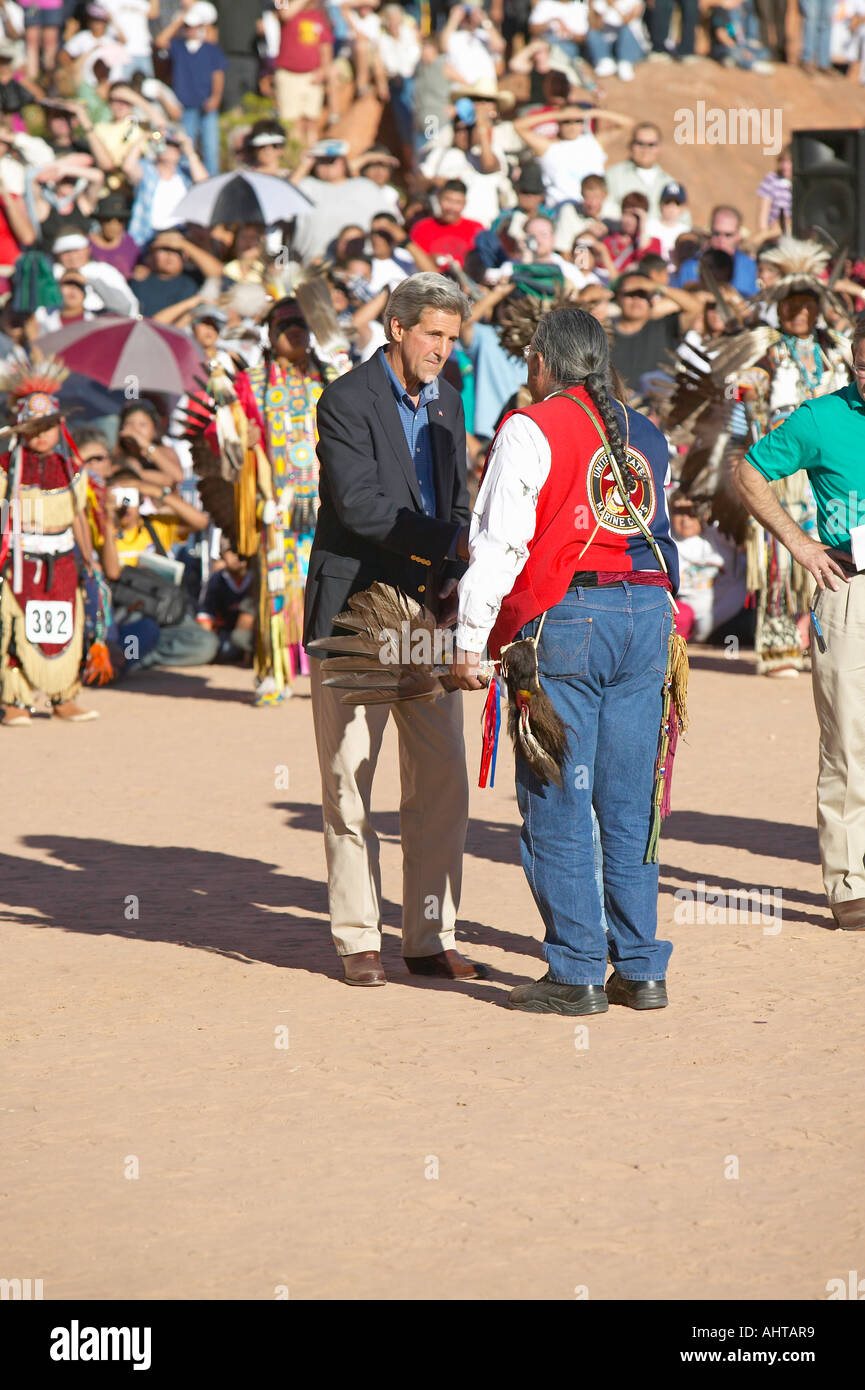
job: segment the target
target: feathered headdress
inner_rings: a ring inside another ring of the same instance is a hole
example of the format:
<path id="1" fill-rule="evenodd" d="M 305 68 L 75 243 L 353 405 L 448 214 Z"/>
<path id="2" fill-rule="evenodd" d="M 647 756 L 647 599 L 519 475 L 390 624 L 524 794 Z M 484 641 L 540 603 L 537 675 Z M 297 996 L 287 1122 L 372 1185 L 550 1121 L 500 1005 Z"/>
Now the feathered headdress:
<path id="1" fill-rule="evenodd" d="M 768 291 L 768 299 L 777 302 L 797 293 L 810 293 L 822 302 L 827 292 L 827 286 L 821 278 L 827 267 L 830 257 L 829 251 L 817 241 L 799 239 L 789 236 L 782 236 L 775 247 L 760 255 L 761 262 L 774 266 L 782 276 Z"/>
<path id="2" fill-rule="evenodd" d="M 530 342 L 542 318 L 551 310 L 574 303 L 568 287 L 559 287 L 554 295 L 547 297 L 531 295 L 512 296 L 499 307 L 497 330 L 500 344 L 508 354 L 520 360 L 524 358 L 524 349 Z"/>
<path id="3" fill-rule="evenodd" d="M 60 415 L 59 390 L 69 374 L 69 369 L 56 358 L 50 356 L 41 360 L 23 363 L 8 358 L 0 367 L 0 391 L 7 394 L 7 412 L 11 422 L 31 425 L 42 418 Z"/>

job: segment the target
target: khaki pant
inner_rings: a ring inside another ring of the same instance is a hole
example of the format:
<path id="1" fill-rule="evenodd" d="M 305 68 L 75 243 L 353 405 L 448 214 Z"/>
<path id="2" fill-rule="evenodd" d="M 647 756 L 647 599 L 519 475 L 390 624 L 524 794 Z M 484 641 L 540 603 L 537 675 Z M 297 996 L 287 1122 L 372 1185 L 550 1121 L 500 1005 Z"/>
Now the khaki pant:
<path id="1" fill-rule="evenodd" d="M 817 599 L 816 611 L 825 639 L 827 651 L 821 653 L 812 634 L 812 663 L 814 699 L 820 727 L 820 762 L 818 780 L 818 829 L 824 884 L 830 904 L 865 898 L 865 574 L 840 585 L 838 592 L 824 590 Z"/>
<path id="2" fill-rule="evenodd" d="M 298 119 L 317 120 L 321 114 L 324 102 L 324 88 L 307 73 L 295 73 L 277 68 L 274 72 L 274 92 L 280 119 L 285 122 L 292 122 Z"/>
<path id="3" fill-rule="evenodd" d="M 389 705 L 349 706 L 341 704 L 341 691 L 322 686 L 319 659 L 310 659 L 312 707 L 322 784 L 322 803 L 332 935 L 339 955 L 381 949 L 381 889 L 378 839 L 369 823 L 372 782 L 388 716 L 392 713 L 398 728 L 401 790 L 400 831 L 403 854 L 402 955 L 421 957 L 454 948 L 468 810 L 468 792 L 460 692 L 449 694 L 433 702 L 417 701 Z"/>

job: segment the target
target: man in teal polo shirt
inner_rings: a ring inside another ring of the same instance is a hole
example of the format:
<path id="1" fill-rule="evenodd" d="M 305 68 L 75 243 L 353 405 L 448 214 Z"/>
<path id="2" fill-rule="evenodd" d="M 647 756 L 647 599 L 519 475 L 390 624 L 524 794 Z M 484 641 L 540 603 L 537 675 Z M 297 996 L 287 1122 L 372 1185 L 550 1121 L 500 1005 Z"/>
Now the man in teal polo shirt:
<path id="1" fill-rule="evenodd" d="M 825 889 L 838 927 L 848 930 L 865 930 L 865 570 L 857 571 L 851 552 L 850 528 L 865 524 L 865 317 L 857 323 L 852 340 L 854 379 L 848 387 L 801 404 L 783 423 L 753 445 L 737 469 L 735 482 L 748 510 L 814 577 L 819 591 L 814 608 L 814 638 L 811 645 L 814 699 L 821 732 L 818 786 L 818 831 Z M 784 511 L 770 483 L 800 470 L 805 469 L 816 501 L 819 541 L 809 537 Z"/>

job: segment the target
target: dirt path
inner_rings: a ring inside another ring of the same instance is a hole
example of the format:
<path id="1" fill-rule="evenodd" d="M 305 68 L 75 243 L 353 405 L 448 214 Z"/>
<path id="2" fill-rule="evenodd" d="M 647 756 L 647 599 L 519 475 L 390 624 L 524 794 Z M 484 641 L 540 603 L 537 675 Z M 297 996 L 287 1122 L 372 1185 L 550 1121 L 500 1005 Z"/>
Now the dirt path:
<path id="1" fill-rule="evenodd" d="M 103 713 L 99 724 L 5 732 L 2 891 L 4 1089 L 3 1277 L 43 1278 L 45 1297 L 273 1299 L 283 1287 L 295 1298 L 555 1298 L 728 1297 L 825 1299 L 827 1281 L 861 1264 L 862 1049 L 865 1036 L 860 987 L 865 939 L 827 929 L 813 822 L 816 731 L 808 679 L 779 684 L 755 678 L 748 664 L 707 655 L 697 658 L 692 691 L 693 728 L 676 770 L 675 811 L 662 844 L 662 931 L 674 940 L 669 1010 L 643 1016 L 619 1008 L 588 1022 L 513 1014 L 502 1006 L 510 985 L 541 974 L 538 920 L 519 866 L 510 750 L 503 749 L 497 789 L 473 794 L 462 912 L 464 942 L 491 967 L 491 981 L 460 987 L 410 981 L 398 960 L 399 859 L 394 741 L 388 734 L 376 786 L 393 983 L 371 993 L 343 987 L 329 942 L 311 713 L 305 687 L 282 711 L 256 711 L 245 704 L 249 679 L 240 672 L 149 673 L 127 688 L 88 695 Z M 783 889 L 782 926 L 675 923 L 673 891 L 708 887 Z M 479 704 L 468 714 L 471 778 L 477 768 Z"/>

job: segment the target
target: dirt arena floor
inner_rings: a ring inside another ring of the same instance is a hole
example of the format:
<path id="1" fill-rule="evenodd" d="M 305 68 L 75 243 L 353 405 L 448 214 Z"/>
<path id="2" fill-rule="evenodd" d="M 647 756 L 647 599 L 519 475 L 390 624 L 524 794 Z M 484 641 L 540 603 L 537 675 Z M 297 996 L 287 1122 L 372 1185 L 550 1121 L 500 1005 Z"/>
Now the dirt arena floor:
<path id="1" fill-rule="evenodd" d="M 779 683 L 756 678 L 748 661 L 705 651 L 694 659 L 691 732 L 677 762 L 673 812 L 662 843 L 661 933 L 674 939 L 668 1010 L 642 1015 L 620 1008 L 584 1021 L 512 1013 L 503 1006 L 510 986 L 542 974 L 539 922 L 519 864 L 510 749 L 503 745 L 496 790 L 473 790 L 461 919 L 464 948 L 491 967 L 490 981 L 459 986 L 410 979 L 399 962 L 398 788 L 393 731 L 388 732 L 376 782 L 375 820 L 382 837 L 389 987 L 371 992 L 345 988 L 329 941 L 315 750 L 306 680 L 282 710 L 248 707 L 249 675 L 238 671 L 150 672 L 119 689 L 86 694 L 103 719 L 77 728 L 50 723 L 3 732 L 2 923 L 3 1278 L 42 1278 L 45 1298 L 168 1299 L 825 1299 L 827 1282 L 862 1266 L 862 935 L 834 931 L 823 899 L 814 822 L 816 727 L 808 678 Z M 759 888 L 782 892 L 782 921 L 722 922 L 673 896 L 704 881 L 707 892 Z M 466 697 L 470 771 L 477 782 L 480 700 Z"/>

